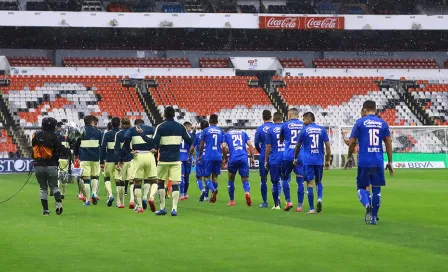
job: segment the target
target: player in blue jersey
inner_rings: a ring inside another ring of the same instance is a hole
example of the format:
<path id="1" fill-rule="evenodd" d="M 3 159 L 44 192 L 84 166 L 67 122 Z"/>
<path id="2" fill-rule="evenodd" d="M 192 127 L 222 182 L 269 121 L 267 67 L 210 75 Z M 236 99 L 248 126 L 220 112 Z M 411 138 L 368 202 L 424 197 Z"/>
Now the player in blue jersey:
<path id="1" fill-rule="evenodd" d="M 318 197 L 317 206 L 317 211 L 319 214 L 322 210 L 323 187 L 322 182 L 324 159 L 325 154 L 325 168 L 327 171 L 330 167 L 331 151 L 328 135 L 325 128 L 316 124 L 315 123 L 315 115 L 311 112 L 306 112 L 303 116 L 303 120 L 305 126 L 300 133 L 298 142 L 295 149 L 294 158 L 294 165 L 298 165 L 298 155 L 303 148 L 304 154 L 303 164 L 304 170 L 304 179 L 307 184 L 307 193 L 310 210 L 308 214 L 315 214 L 314 203 L 314 187 L 316 184 Z"/>
<path id="2" fill-rule="evenodd" d="M 298 141 L 299 134 L 303 126 L 303 122 L 298 119 L 299 115 L 297 108 L 292 108 L 288 110 L 288 121 L 282 125 L 279 138 L 280 142 L 283 142 L 285 147 L 281 169 L 282 185 L 286 202 L 285 211 L 289 211 L 293 206 L 290 195 L 290 189 L 289 178 L 293 170 L 296 175 L 296 181 L 298 185 L 297 196 L 298 194 L 298 203 L 297 212 L 301 212 L 301 209 L 304 197 L 304 189 L 303 166 L 303 151 L 299 153 L 299 165 L 295 166 L 293 165 L 295 148 Z"/>
<path id="3" fill-rule="evenodd" d="M 182 163 L 181 173 L 182 175 L 182 179 L 180 183 L 180 192 L 181 196 L 180 200 L 182 201 L 189 198 L 187 193 L 189 185 L 189 178 L 191 171 L 192 166 L 191 162 L 190 147 L 182 138 L 180 146 L 180 159 Z M 189 135 L 191 136 L 192 124 L 189 122 L 184 122 L 183 126 L 184 125 Z"/>
<path id="4" fill-rule="evenodd" d="M 258 206 L 261 208 L 268 208 L 267 198 L 267 194 L 268 190 L 267 185 L 267 176 L 270 168 L 265 167 L 263 163 L 265 160 L 265 148 L 266 146 L 265 141 L 266 137 L 265 136 L 269 128 L 273 126 L 272 117 L 272 113 L 268 110 L 264 110 L 262 114 L 262 119 L 263 117 L 264 124 L 258 127 L 255 134 L 255 141 L 254 139 L 256 149 L 259 153 L 259 161 L 261 162 L 259 165 L 259 171 L 261 182 L 261 193 L 263 202 Z"/>
<path id="5" fill-rule="evenodd" d="M 205 200 L 208 200 L 208 194 L 209 190 L 206 184 L 206 181 L 204 177 L 204 163 L 203 161 L 199 161 L 199 155 L 201 139 L 201 134 L 198 133 L 190 149 L 190 153 L 192 154 L 195 159 L 196 171 L 196 178 L 198 187 L 201 191 L 201 195 L 199 201 L 202 202 Z M 200 123 L 200 128 L 203 132 L 208 126 L 209 128 L 209 124 L 207 120 L 202 120 Z M 205 149 L 202 154 L 203 157 L 205 153 Z M 204 184 L 205 182 L 205 186 L 204 188 Z"/>
<path id="6" fill-rule="evenodd" d="M 365 219 L 366 223 L 375 225 L 377 222 L 377 217 L 381 201 L 381 187 L 385 185 L 383 148 L 382 143 L 384 142 L 388 159 L 388 163 L 386 164 L 386 168 L 393 177 L 394 171 L 392 164 L 392 141 L 388 124 L 383 120 L 376 116 L 376 102 L 368 100 L 363 103 L 363 108 L 367 115 L 357 120 L 351 132 L 348 154 L 348 158 L 346 163 L 345 168 L 351 167 L 353 163 L 353 152 L 357 141 L 359 145 L 358 158 L 357 178 L 358 196 L 366 211 Z M 369 187 L 371 187 L 372 195 L 370 202 Z"/>
<path id="7" fill-rule="evenodd" d="M 210 200 L 211 204 L 216 202 L 216 198 L 218 191 L 218 177 L 221 171 L 222 159 L 222 147 L 224 132 L 217 126 L 218 122 L 218 117 L 216 114 L 212 114 L 209 120 L 210 126 L 203 130 L 201 134 L 201 142 L 199 156 L 198 161 L 201 162 L 203 158 L 205 167 L 204 171 L 204 175 L 206 179 L 207 187 L 211 190 L 212 194 Z M 205 153 L 203 156 L 202 154 L 205 149 Z"/>
<path id="8" fill-rule="evenodd" d="M 281 176 L 281 165 L 283 160 L 284 146 L 283 142 L 279 141 L 282 124 L 282 114 L 279 112 L 275 112 L 273 118 L 274 123 L 269 129 L 266 134 L 266 139 L 265 143 L 266 145 L 266 149 L 263 164 L 264 167 L 269 170 L 271 178 L 272 188 L 272 194 L 274 203 L 273 210 L 280 210 L 280 192 L 281 188 L 280 184 Z"/>
<path id="9" fill-rule="evenodd" d="M 243 185 L 247 205 L 251 207 L 252 203 L 250 192 L 250 184 L 248 179 L 249 175 L 249 168 L 247 146 L 249 149 L 251 166 L 255 166 L 254 155 L 254 147 L 249 137 L 245 132 L 237 130 L 231 130 L 224 135 L 223 155 L 223 164 L 227 163 L 227 154 L 229 154 L 228 167 L 228 190 L 230 201 L 227 206 L 235 206 L 234 196 L 235 188 L 234 182 L 236 173 L 239 172 Z"/>

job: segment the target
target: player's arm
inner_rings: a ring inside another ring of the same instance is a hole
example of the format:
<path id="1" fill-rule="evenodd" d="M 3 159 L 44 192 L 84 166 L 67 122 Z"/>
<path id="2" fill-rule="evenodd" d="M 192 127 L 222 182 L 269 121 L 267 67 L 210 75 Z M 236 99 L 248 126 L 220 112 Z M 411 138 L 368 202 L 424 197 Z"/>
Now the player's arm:
<path id="1" fill-rule="evenodd" d="M 269 158 L 271 152 L 272 146 L 272 142 L 271 135 L 268 130 L 267 134 L 266 132 L 265 151 L 265 157 L 264 166 L 266 169 L 268 168 Z"/>
<path id="2" fill-rule="evenodd" d="M 184 126 L 182 126 L 183 128 L 182 134 L 182 138 L 186 144 L 191 145 L 192 145 L 194 137 L 193 139 L 194 136 L 195 138 L 196 133 L 195 129 L 194 131 L 193 129 L 191 137 L 190 134 L 189 134 Z"/>
<path id="3" fill-rule="evenodd" d="M 325 143 L 326 154 L 325 155 L 325 168 L 328 170 L 330 168 L 331 156 L 331 148 L 330 143 L 331 142 L 327 141 Z"/>
<path id="4" fill-rule="evenodd" d="M 249 138 L 246 142 L 247 146 L 248 144 L 250 157 L 251 162 L 251 166 L 254 167 L 255 163 L 254 152 L 254 147 L 250 139 Z"/>
<path id="5" fill-rule="evenodd" d="M 224 141 L 222 144 L 222 163 L 224 166 L 227 162 L 227 161 L 229 150 L 227 143 Z"/>
<path id="6" fill-rule="evenodd" d="M 295 148 L 294 155 L 294 165 L 298 165 L 298 156 L 300 152 L 304 138 L 304 133 L 301 131 L 300 130 L 298 140 Z"/>
<path id="7" fill-rule="evenodd" d="M 79 157 L 79 151 L 81 142 L 81 138 L 79 138 L 76 142 L 74 146 L 74 150 L 73 148 L 75 158 Z"/>
<path id="8" fill-rule="evenodd" d="M 255 147 L 258 153 L 262 152 L 261 151 L 261 141 L 260 132 L 257 130 L 255 134 L 255 138 L 254 141 Z"/>
<path id="9" fill-rule="evenodd" d="M 103 139 L 108 135 L 105 134 L 102 141 L 100 148 L 100 164 L 103 165 L 104 165 L 104 161 L 106 153 L 107 145 L 107 139 Z"/>
<path id="10" fill-rule="evenodd" d="M 386 169 L 389 170 L 390 175 L 393 176 L 395 173 L 392 162 L 392 139 L 390 135 L 390 132 L 389 127 L 386 123 L 385 134 L 383 140 L 384 144 L 385 142 L 386 151 L 388 159 L 388 162 L 386 166 Z"/>
<path id="11" fill-rule="evenodd" d="M 285 138 L 284 129 L 284 123 L 281 127 L 279 136 L 279 140 L 280 142 L 284 142 Z"/>

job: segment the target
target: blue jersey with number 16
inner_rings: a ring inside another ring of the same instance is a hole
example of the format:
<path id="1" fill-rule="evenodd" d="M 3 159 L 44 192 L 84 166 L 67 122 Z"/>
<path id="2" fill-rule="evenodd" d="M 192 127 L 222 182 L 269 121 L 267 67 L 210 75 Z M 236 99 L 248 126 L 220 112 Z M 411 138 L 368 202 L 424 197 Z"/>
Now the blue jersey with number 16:
<path id="1" fill-rule="evenodd" d="M 315 165 L 322 166 L 324 161 L 324 153 L 325 155 L 324 146 L 325 142 L 329 141 L 328 135 L 325 128 L 313 123 L 312 123 L 307 126 L 303 128 L 301 132 L 299 137 L 299 141 L 302 145 L 301 150 L 305 151 L 304 152 L 304 165 Z"/>
<path id="2" fill-rule="evenodd" d="M 223 142 L 223 138 L 224 134 L 222 130 L 219 128 L 215 126 L 210 126 L 203 130 L 201 134 L 201 141 L 205 141 L 205 154 L 203 158 L 206 161 L 213 161 L 222 160 L 222 150 L 221 146 Z"/>
<path id="3" fill-rule="evenodd" d="M 246 160 L 247 162 L 248 156 L 247 151 L 247 147 L 246 143 L 250 140 L 249 136 L 244 132 L 243 131 L 231 130 L 224 136 L 224 141 L 226 142 L 229 149 L 230 159 L 229 157 L 229 162 L 244 160 Z"/>
<path id="4" fill-rule="evenodd" d="M 284 137 L 284 141 L 285 149 L 283 155 L 283 161 L 294 161 L 294 155 L 295 147 L 297 143 L 299 138 L 299 134 L 305 123 L 297 119 L 292 119 L 287 122 L 283 124 L 281 128 L 280 135 Z M 303 150 L 301 150 L 299 154 L 299 162 L 303 161 Z"/>

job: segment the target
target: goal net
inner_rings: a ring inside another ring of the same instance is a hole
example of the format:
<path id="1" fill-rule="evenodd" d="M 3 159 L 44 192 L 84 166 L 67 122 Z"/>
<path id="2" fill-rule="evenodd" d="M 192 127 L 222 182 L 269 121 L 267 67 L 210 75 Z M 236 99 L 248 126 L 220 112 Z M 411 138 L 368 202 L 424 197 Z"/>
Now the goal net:
<path id="1" fill-rule="evenodd" d="M 395 168 L 444 168 L 448 167 L 448 148 L 447 144 L 448 136 L 448 127 L 432 126 L 422 126 L 418 127 L 413 126 L 409 127 L 390 127 L 393 146 L 393 160 Z M 333 156 L 332 168 L 342 168 L 347 158 L 348 147 L 344 140 L 349 140 L 352 127 L 329 127 L 329 133 Z M 355 165 L 357 165 L 357 157 L 355 154 Z M 387 163 L 387 157 L 385 153 L 385 160 Z M 385 152 L 384 142 L 383 147 Z M 355 152 L 358 152 L 356 147 Z"/>

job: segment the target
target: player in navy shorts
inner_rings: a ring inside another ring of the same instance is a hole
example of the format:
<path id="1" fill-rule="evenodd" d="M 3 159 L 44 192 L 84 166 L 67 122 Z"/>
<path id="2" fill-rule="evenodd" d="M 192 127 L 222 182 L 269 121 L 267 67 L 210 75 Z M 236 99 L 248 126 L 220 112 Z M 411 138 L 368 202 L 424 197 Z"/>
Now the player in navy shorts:
<path id="1" fill-rule="evenodd" d="M 222 147 L 224 132 L 217 126 L 218 122 L 218 117 L 216 114 L 212 114 L 209 120 L 210 126 L 203 130 L 201 134 L 201 140 L 199 156 L 198 161 L 200 162 L 204 161 L 204 167 L 205 165 L 204 174 L 206 181 L 207 186 L 212 192 L 212 196 L 210 199 L 210 203 L 215 203 L 218 190 L 218 177 L 221 173 L 222 159 Z M 202 154 L 205 149 L 205 153 L 203 156 Z M 205 192 L 202 193 L 205 195 Z"/>
<path id="2" fill-rule="evenodd" d="M 198 188 L 200 189 L 201 193 L 201 195 L 199 201 L 202 202 L 208 197 L 208 189 L 206 185 L 204 189 L 204 185 L 205 181 L 204 176 L 204 163 L 203 161 L 199 161 L 199 157 L 200 145 L 201 141 L 200 139 L 201 135 L 198 133 L 190 149 L 190 153 L 192 154 L 196 153 L 196 163 L 195 161 L 196 169 L 196 176 Z M 200 124 L 200 128 L 202 131 L 209 127 L 209 124 L 207 120 L 202 120 Z M 203 154 L 204 156 L 205 150 L 204 149 L 202 156 Z"/>
<path id="3" fill-rule="evenodd" d="M 237 172 L 240 174 L 245 195 L 247 205 L 251 207 L 252 203 L 250 192 L 250 184 L 248 179 L 249 175 L 249 168 L 247 146 L 249 149 L 251 166 L 255 166 L 254 159 L 254 148 L 248 136 L 245 132 L 236 130 L 230 130 L 224 137 L 223 153 L 224 155 L 224 164 L 227 159 L 227 153 L 229 153 L 228 170 L 228 191 L 230 200 L 227 206 L 235 206 L 234 196 L 235 190 L 234 180 Z"/>
<path id="4" fill-rule="evenodd" d="M 314 203 L 314 185 L 316 185 L 318 198 L 317 203 L 317 211 L 319 214 L 322 210 L 323 187 L 322 182 L 324 159 L 325 154 L 325 169 L 329 170 L 330 166 L 331 150 L 328 135 L 325 128 L 316 124 L 315 123 L 315 115 L 311 112 L 307 112 L 303 115 L 304 127 L 300 133 L 297 145 L 296 146 L 294 156 L 294 165 L 298 165 L 298 155 L 303 148 L 304 152 L 304 179 L 307 184 L 307 193 L 310 210 L 308 214 L 315 214 Z"/>
<path id="5" fill-rule="evenodd" d="M 188 145 L 182 138 L 180 146 L 180 159 L 182 164 L 181 167 L 181 174 L 182 179 L 179 185 L 180 192 L 181 196 L 180 200 L 182 201 L 188 199 L 189 177 L 191 173 L 192 164 L 191 162 L 190 145 Z M 184 125 L 187 131 L 187 132 L 191 137 L 192 124 L 189 122 L 184 122 L 183 126 Z M 195 139 L 192 139 L 195 141 L 196 137 Z"/>
<path id="6" fill-rule="evenodd" d="M 255 147 L 259 154 L 259 171 L 261 182 L 260 188 L 263 202 L 258 206 L 261 208 L 268 208 L 267 197 L 268 190 L 267 185 L 267 176 L 270 168 L 264 166 L 263 162 L 265 161 L 266 135 L 267 132 L 273 125 L 271 112 L 268 110 L 264 110 L 262 114 L 262 119 L 263 117 L 264 124 L 258 127 L 255 134 Z"/>
<path id="7" fill-rule="evenodd" d="M 281 166 L 283 158 L 284 148 L 284 144 L 279 140 L 282 123 L 282 116 L 280 112 L 276 112 L 273 119 L 275 123 L 269 129 L 266 134 L 266 150 L 265 159 L 263 164 L 265 168 L 269 168 L 271 178 L 272 186 L 272 194 L 274 203 L 273 210 L 280 210 L 280 192 L 281 188 L 280 184 L 281 174 Z"/>
<path id="8" fill-rule="evenodd" d="M 357 141 L 359 145 L 357 177 L 358 197 L 360 201 L 366 210 L 365 221 L 369 224 L 376 224 L 381 201 L 381 187 L 386 185 L 384 173 L 383 141 L 385 144 L 388 161 L 386 168 L 390 174 L 394 176 L 394 170 L 392 164 L 392 141 L 388 124 L 383 120 L 376 116 L 376 103 L 370 100 L 366 100 L 363 105 L 366 115 L 356 121 L 351 133 L 348 153 L 348 157 L 345 168 L 350 168 L 353 164 L 353 152 Z M 372 196 L 370 201 L 370 197 L 369 187 L 371 186 Z"/>
<path id="9" fill-rule="evenodd" d="M 297 211 L 299 211 L 302 206 L 304 195 L 303 161 L 303 150 L 299 154 L 299 165 L 295 166 L 293 165 L 294 157 L 294 152 L 298 139 L 299 134 L 303 126 L 303 121 L 298 120 L 299 114 L 296 108 L 288 109 L 288 122 L 282 124 L 279 141 L 284 143 L 285 149 L 283 155 L 283 159 L 281 167 L 282 185 L 286 202 L 285 211 L 289 211 L 293 206 L 290 195 L 290 191 L 289 178 L 293 170 L 296 175 L 296 181 L 298 185 L 297 195 L 298 197 L 298 206 Z"/>

